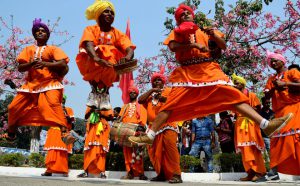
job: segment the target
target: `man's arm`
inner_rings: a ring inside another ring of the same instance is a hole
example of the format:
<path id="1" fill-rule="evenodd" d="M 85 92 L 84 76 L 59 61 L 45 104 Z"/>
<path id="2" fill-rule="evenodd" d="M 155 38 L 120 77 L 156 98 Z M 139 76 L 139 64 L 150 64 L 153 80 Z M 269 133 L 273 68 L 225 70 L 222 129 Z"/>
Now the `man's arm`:
<path id="1" fill-rule="evenodd" d="M 153 92 L 158 92 L 158 93 L 162 91 L 158 88 L 153 88 L 149 90 L 145 93 L 140 96 L 139 95 L 138 102 L 139 104 L 143 104 L 146 103 L 147 99 L 150 97 Z"/>
<path id="2" fill-rule="evenodd" d="M 100 65 L 104 65 L 108 67 L 112 67 L 114 65 L 108 61 L 105 60 L 98 57 L 94 48 L 95 48 L 94 43 L 91 41 L 85 41 L 84 44 L 86 50 L 88 54 L 94 61 Z"/>

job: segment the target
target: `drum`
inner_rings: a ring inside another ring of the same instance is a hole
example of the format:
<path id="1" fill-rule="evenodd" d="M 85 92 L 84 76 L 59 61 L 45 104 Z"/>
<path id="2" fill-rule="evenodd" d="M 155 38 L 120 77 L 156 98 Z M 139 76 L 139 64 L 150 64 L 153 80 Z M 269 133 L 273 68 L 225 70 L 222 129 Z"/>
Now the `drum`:
<path id="1" fill-rule="evenodd" d="M 114 122 L 111 128 L 110 133 L 110 139 L 115 141 L 116 142 L 120 145 L 123 146 L 132 147 L 133 145 L 128 139 L 128 137 L 133 136 L 135 135 L 138 127 L 138 124 L 129 123 L 115 122 Z"/>
<path id="2" fill-rule="evenodd" d="M 115 71 L 119 74 L 122 74 L 134 71 L 136 68 L 137 70 L 137 60 L 135 59 L 132 60 L 127 62 L 121 62 L 117 64 L 114 65 L 114 67 Z"/>

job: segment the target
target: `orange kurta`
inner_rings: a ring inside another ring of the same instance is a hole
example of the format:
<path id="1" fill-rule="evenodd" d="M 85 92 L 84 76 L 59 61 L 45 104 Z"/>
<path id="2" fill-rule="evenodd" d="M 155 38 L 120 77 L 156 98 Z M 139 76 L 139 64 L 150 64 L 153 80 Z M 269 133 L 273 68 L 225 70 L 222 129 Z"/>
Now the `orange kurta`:
<path id="1" fill-rule="evenodd" d="M 84 170 L 89 173 L 94 174 L 106 173 L 105 172 L 106 154 L 109 150 L 109 146 L 110 140 L 109 141 L 110 126 L 108 122 L 103 118 L 100 118 L 100 122 L 95 123 L 97 124 L 92 124 L 88 121 L 86 128 L 86 137 L 84 147 Z M 114 113 L 111 111 L 107 111 L 105 112 L 101 112 L 101 114 L 108 116 L 108 115 L 112 115 Z M 103 130 L 100 131 L 99 127 L 102 128 L 98 125 L 102 125 Z"/>
<path id="2" fill-rule="evenodd" d="M 296 94 L 288 91 L 290 90 L 288 89 L 281 91 L 276 90 L 272 97 L 272 108 L 275 113 L 275 117 L 281 117 L 289 113 L 295 114 L 291 121 L 276 134 L 272 136 L 271 140 L 270 157 L 270 167 L 272 168 L 277 167 L 278 172 L 286 174 L 296 175 L 300 175 L 300 122 L 300 94 Z M 274 75 L 269 78 L 266 87 L 266 91 L 271 90 L 274 86 L 272 82 L 277 79 L 286 82 L 296 82 L 300 80 L 300 73 L 295 69 L 287 71 L 280 75 Z"/>
<path id="3" fill-rule="evenodd" d="M 161 107 L 160 111 L 168 110 L 172 111 L 168 119 L 168 122 L 187 120 L 208 115 L 214 113 L 221 112 L 225 110 L 234 110 L 233 105 L 238 103 L 247 102 L 249 99 L 238 90 L 232 87 L 232 83 L 228 76 L 223 73 L 219 65 L 215 62 L 204 62 L 197 64 L 177 67 L 172 73 L 169 78 L 169 86 L 173 87 L 169 95 L 166 103 Z M 211 58 L 210 53 L 201 51 L 197 49 L 192 49 L 190 50 L 176 51 L 176 58 L 180 64 L 188 60 L 199 58 Z M 196 42 L 208 47 L 209 36 L 207 35 L 199 29 L 195 33 Z M 164 42 L 165 45 L 169 45 L 172 40 L 183 44 L 183 37 L 177 34 L 172 31 L 168 38 Z M 223 34 L 219 35 L 223 37 Z"/>
<path id="4" fill-rule="evenodd" d="M 260 130 L 259 125 L 256 124 L 251 120 L 238 114 L 238 116 L 235 125 L 235 143 L 236 151 L 241 153 L 242 157 L 243 164 L 246 172 L 247 172 L 251 169 L 257 173 L 264 174 L 266 173 L 266 169 L 264 163 L 263 155 L 262 155 L 264 148 L 264 142 Z M 245 94 L 248 95 L 250 102 L 250 106 L 255 107 L 261 105 L 259 100 L 255 94 L 251 92 Z"/>
<path id="5" fill-rule="evenodd" d="M 46 172 L 51 173 L 68 173 L 68 150 L 66 144 L 62 141 L 61 137 L 61 130 L 57 127 L 52 127 L 48 130 L 46 140 L 44 147 L 44 150 L 48 151 L 46 157 L 45 161 L 45 165 L 47 169 Z"/>
<path id="6" fill-rule="evenodd" d="M 143 174 L 144 174 L 144 167 L 143 160 L 142 147 L 129 147 L 123 146 L 123 151 L 125 162 L 126 170 L 128 173 L 131 169 L 133 172 L 134 176 L 139 176 Z M 122 122 L 125 123 L 133 123 L 138 124 L 142 126 L 146 126 L 147 116 L 147 112 L 145 108 L 141 105 L 136 102 L 134 103 L 130 103 L 123 106 L 120 112 L 120 116 L 123 117 Z"/>
<path id="7" fill-rule="evenodd" d="M 134 49 L 136 48 L 131 42 L 129 38 L 124 34 L 116 28 L 112 28 L 109 32 L 105 32 L 101 31 L 101 28 L 97 25 L 96 25 L 86 27 L 84 31 L 79 45 L 80 51 L 76 58 L 76 62 L 80 72 L 82 74 L 84 81 L 91 81 L 93 80 L 97 82 L 101 82 L 108 86 L 112 86 L 112 83 L 118 81 L 118 77 L 115 71 L 112 67 L 108 67 L 100 65 L 93 61 L 86 52 L 85 46 L 84 42 L 89 41 L 93 42 L 97 53 L 100 58 L 108 61 L 115 65 L 121 58 L 125 56 L 127 47 L 130 47 Z"/>
<path id="8" fill-rule="evenodd" d="M 180 162 L 180 155 L 176 145 L 179 130 L 178 129 L 177 123 L 173 122 L 171 123 L 165 123 L 159 128 L 153 143 L 152 146 L 147 146 L 149 156 L 155 171 L 158 175 L 162 173 L 168 181 L 175 175 L 181 175 Z M 156 115 L 157 115 L 159 110 L 163 103 L 155 101 L 151 95 L 145 105 L 146 110 L 147 108 L 148 120 L 149 128 L 151 128 L 151 124 L 154 120 Z M 165 88 L 162 93 L 162 96 L 167 97 L 171 90 L 170 88 Z"/>
<path id="9" fill-rule="evenodd" d="M 25 84 L 23 84 L 21 88 L 17 89 L 17 94 L 8 108 L 9 112 L 9 120 L 8 118 L 9 128 L 14 128 L 21 125 L 42 126 L 65 126 L 67 125 L 63 110 L 61 105 L 63 93 L 63 86 L 61 82 L 63 77 L 54 72 L 50 71 L 47 67 L 40 69 L 36 69 L 32 68 L 28 71 Z M 69 61 L 69 59 L 65 53 L 58 47 L 49 45 L 41 47 L 38 47 L 33 45 L 25 48 L 19 55 L 17 59 L 18 64 L 27 63 L 34 59 L 45 61 L 51 63 L 54 59 L 55 61 L 62 60 Z"/>

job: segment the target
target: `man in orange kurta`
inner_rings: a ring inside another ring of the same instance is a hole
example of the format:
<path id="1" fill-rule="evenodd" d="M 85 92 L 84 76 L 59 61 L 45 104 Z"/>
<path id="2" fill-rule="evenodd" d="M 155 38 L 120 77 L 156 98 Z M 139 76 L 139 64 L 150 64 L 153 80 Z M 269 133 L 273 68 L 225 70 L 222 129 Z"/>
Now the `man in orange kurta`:
<path id="1" fill-rule="evenodd" d="M 73 127 L 75 120 L 73 109 L 69 107 L 65 107 L 67 97 L 68 96 L 64 95 L 63 96 L 62 106 L 64 111 L 65 116 L 67 119 L 67 127 L 61 127 L 63 128 L 56 127 L 52 127 L 48 130 L 44 148 L 45 151 L 48 151 L 46 156 L 45 163 L 46 169 L 45 173 L 42 174 L 42 176 L 52 176 L 52 173 L 59 173 L 63 174 L 63 176 L 67 177 L 68 175 L 68 154 L 72 154 L 73 143 L 67 144 L 61 140 L 68 134 L 69 134 Z"/>
<path id="2" fill-rule="evenodd" d="M 149 181 L 163 181 L 167 180 L 171 183 L 176 182 L 182 182 L 181 176 L 180 161 L 180 155 L 176 143 L 178 136 L 179 129 L 178 128 L 177 123 L 174 122 L 170 123 L 166 123 L 161 126 L 156 135 L 156 137 L 152 145 L 147 146 L 149 156 L 153 166 L 157 174 L 158 175 Z M 151 78 L 152 88 L 148 91 L 139 97 L 138 102 L 141 104 L 143 104 L 147 111 L 147 118 L 148 128 L 151 128 L 151 125 L 161 106 L 166 101 L 167 97 L 170 92 L 170 88 L 163 88 L 166 82 L 166 78 L 164 75 L 164 69 L 162 66 L 159 73 L 154 73 Z"/>
<path id="3" fill-rule="evenodd" d="M 263 152 L 265 148 L 264 141 L 260 132 L 260 128 L 253 121 L 246 117 L 244 117 L 238 113 L 237 118 L 235 125 L 235 143 L 236 151 L 242 155 L 242 159 L 244 168 L 247 173 L 247 176 L 239 179 L 242 181 L 257 181 L 265 175 L 266 171 L 265 164 L 264 166 Z M 261 106 L 260 102 L 255 93 L 249 92 L 246 88 L 246 81 L 243 77 L 234 75 L 233 74 L 233 79 L 235 86 L 249 98 L 249 103 L 252 107 L 258 111 L 260 110 Z"/>
<path id="4" fill-rule="evenodd" d="M 130 97 L 130 101 L 129 103 L 124 105 L 121 110 L 120 113 L 120 117 L 122 118 L 121 122 L 126 123 L 130 123 L 139 124 L 139 126 L 144 127 L 146 126 L 147 118 L 147 112 L 145 108 L 137 102 L 137 98 L 139 93 L 139 91 L 133 84 L 129 87 L 128 92 Z M 140 180 L 145 180 L 149 179 L 144 175 L 143 153 L 143 147 L 131 147 L 123 146 L 123 152 L 125 160 L 125 163 L 127 174 L 120 179 L 132 179 L 135 177 L 139 177 Z"/>
<path id="5" fill-rule="evenodd" d="M 270 168 L 276 173 L 277 171 L 285 174 L 296 175 L 300 176 L 300 106 L 300 72 L 296 69 L 287 70 L 285 66 L 286 60 L 281 54 L 277 54 L 272 52 L 267 52 L 267 59 L 270 67 L 274 69 L 277 72 L 269 78 L 266 85 L 265 89 L 265 93 L 266 97 L 272 99 L 272 108 L 275 113 L 275 118 L 280 117 L 286 114 L 286 113 L 293 112 L 295 116 L 290 122 L 271 138 L 270 157 Z M 270 176 L 274 177 L 274 174 L 269 176 L 269 172 L 268 174 L 270 179 Z M 279 177 L 275 174 L 275 176 Z"/>
<path id="6" fill-rule="evenodd" d="M 48 27 L 39 19 L 35 19 L 32 30 L 33 35 L 38 45 L 32 45 L 24 48 L 17 58 L 17 62 L 19 63 L 18 70 L 21 72 L 27 72 L 26 81 L 21 88 L 17 89 L 17 94 L 8 108 L 8 113 L 9 135 L 13 138 L 15 129 L 19 126 L 25 125 L 38 126 L 66 127 L 67 123 L 61 103 L 62 103 L 63 91 L 62 79 L 68 70 L 67 64 L 69 60 L 68 56 L 58 47 L 47 44 L 50 34 Z"/>
<path id="7" fill-rule="evenodd" d="M 109 87 L 111 87 L 113 83 L 118 81 L 118 75 L 112 66 L 122 61 L 125 62 L 132 60 L 135 47 L 126 35 L 117 29 L 111 26 L 114 20 L 115 13 L 115 9 L 112 3 L 108 1 L 102 1 L 98 0 L 86 9 L 86 18 L 89 20 L 96 20 L 97 24 L 92 26 L 87 26 L 84 30 L 79 46 L 79 53 L 76 58 L 76 62 L 80 72 L 82 75 L 84 80 L 89 82 L 92 88 L 92 91 L 89 96 L 87 106 L 93 106 L 100 107 L 100 109 L 111 109 L 111 105 L 106 101 L 104 105 L 103 99 L 107 101 Z M 95 101 L 99 95 L 102 99 L 100 105 Z"/>
<path id="8" fill-rule="evenodd" d="M 87 122 L 86 131 L 86 135 L 84 147 L 84 172 L 76 177 L 86 177 L 90 174 L 96 175 L 100 178 L 106 179 L 105 171 L 106 159 L 106 154 L 109 150 L 109 146 L 110 140 L 109 141 L 110 127 L 108 121 L 113 118 L 113 110 L 105 111 L 97 111 L 89 107 L 88 107 L 86 111 L 85 117 L 88 121 Z"/>
<path id="9" fill-rule="evenodd" d="M 194 23 L 194 13 L 191 7 L 182 4 L 175 10 L 175 17 L 178 27 L 173 30 L 164 42 L 168 46 L 171 51 L 175 52 L 176 61 L 180 64 L 169 76 L 169 85 L 172 89 L 165 104 L 161 108 L 152 125 L 152 129 L 148 131 L 145 135 L 137 137 L 133 136 L 128 138 L 131 142 L 141 144 L 152 144 L 154 140 L 156 132 L 159 130 L 160 126 L 166 122 L 181 121 L 201 117 L 226 110 L 234 110 L 249 118 L 261 127 L 266 134 L 270 136 L 276 132 L 280 126 L 286 125 L 293 115 L 291 112 L 287 116 L 269 121 L 263 118 L 248 104 L 249 100 L 243 93 L 233 87 L 230 79 L 222 71 L 218 63 L 216 63 L 215 55 L 209 51 L 209 43 L 214 42 L 218 48 L 225 49 L 226 45 L 223 34 L 216 30 L 209 28 L 202 30 Z"/>

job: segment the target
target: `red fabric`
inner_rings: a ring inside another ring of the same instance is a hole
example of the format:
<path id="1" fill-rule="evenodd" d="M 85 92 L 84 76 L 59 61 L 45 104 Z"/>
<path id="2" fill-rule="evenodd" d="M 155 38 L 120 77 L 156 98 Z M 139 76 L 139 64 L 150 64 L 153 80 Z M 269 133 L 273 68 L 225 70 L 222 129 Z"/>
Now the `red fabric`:
<path id="1" fill-rule="evenodd" d="M 167 77 L 164 75 L 165 69 L 163 65 L 161 65 L 160 68 L 160 72 L 155 72 L 152 74 L 151 81 L 152 85 L 153 83 L 155 80 L 155 79 L 160 78 L 162 81 L 164 85 L 166 82 Z"/>
<path id="2" fill-rule="evenodd" d="M 129 93 L 127 91 L 130 85 L 130 83 L 133 79 L 133 75 L 132 72 L 127 73 L 123 74 L 122 74 L 120 78 L 120 81 L 119 86 L 122 92 L 122 99 L 124 104 L 126 104 L 130 102 L 129 95 Z M 127 22 L 126 34 L 129 38 L 130 39 L 131 39 L 130 34 L 130 25 L 129 18 Z"/>
<path id="3" fill-rule="evenodd" d="M 195 16 L 194 13 L 193 9 L 191 7 L 184 4 L 180 4 L 178 8 L 176 9 L 175 14 L 175 18 L 177 23 L 181 22 L 180 21 L 181 14 L 186 10 L 187 10 L 191 13 L 193 17 Z"/>
<path id="4" fill-rule="evenodd" d="M 180 34 L 195 34 L 196 31 L 199 27 L 193 22 L 184 22 L 182 23 L 177 27 L 173 30 L 177 33 Z"/>

